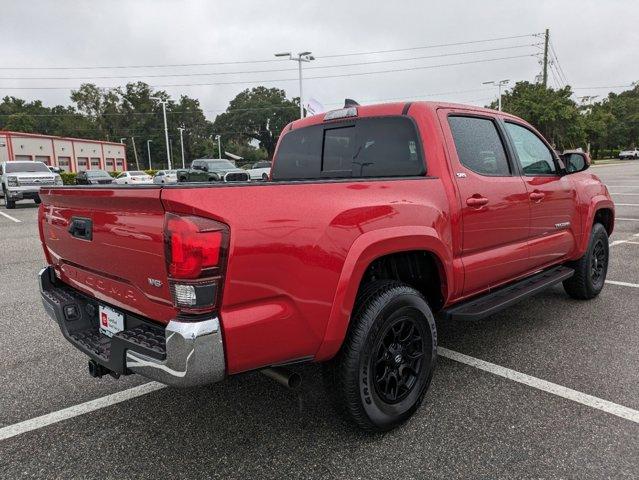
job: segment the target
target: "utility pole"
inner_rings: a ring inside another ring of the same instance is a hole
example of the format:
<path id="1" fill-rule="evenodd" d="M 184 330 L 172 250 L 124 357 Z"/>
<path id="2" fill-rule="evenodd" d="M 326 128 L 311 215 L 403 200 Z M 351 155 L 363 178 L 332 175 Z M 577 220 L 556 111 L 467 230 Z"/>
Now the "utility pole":
<path id="1" fill-rule="evenodd" d="M 543 72 L 542 81 L 545 88 L 547 87 L 548 75 L 548 56 L 549 50 L 548 52 L 549 46 L 549 29 L 546 29 L 545 32 L 544 50 L 543 61 Z"/>
<path id="2" fill-rule="evenodd" d="M 186 129 L 183 127 L 179 127 L 178 129 L 180 133 L 181 154 L 182 158 L 182 167 L 184 170 L 185 166 L 184 145 L 183 142 L 183 131 Z"/>
<path id="3" fill-rule="evenodd" d="M 165 137 L 167 157 L 168 169 L 171 170 L 171 162 L 170 147 L 167 122 L 166 109 L 167 100 L 164 100 L 159 97 L 151 97 L 149 98 L 157 100 L 162 104 L 164 124 Z"/>
<path id="4" fill-rule="evenodd" d="M 149 166 L 149 170 L 152 170 L 151 157 L 150 146 L 150 142 L 151 144 L 152 140 L 147 140 L 147 147 Z"/>
<path id="5" fill-rule="evenodd" d="M 138 159 L 138 157 L 135 144 L 135 140 L 133 136 L 131 137 L 132 141 L 133 148 L 134 154 L 134 156 L 136 164 L 136 169 L 138 170 L 140 169 Z"/>
<path id="6" fill-rule="evenodd" d="M 315 60 L 315 57 L 312 56 L 310 51 L 303 52 L 298 52 L 297 57 L 293 56 L 291 52 L 284 52 L 275 54 L 276 57 L 289 57 L 290 60 L 298 62 L 299 86 L 300 100 L 300 118 L 304 118 L 303 93 L 302 65 L 302 62 L 309 62 Z"/>
<path id="7" fill-rule="evenodd" d="M 503 79 L 505 80 L 495 81 L 490 81 L 484 82 L 481 84 L 488 85 L 494 85 L 498 87 L 498 110 L 502 112 L 502 87 L 508 84 L 511 81 L 508 79 Z"/>

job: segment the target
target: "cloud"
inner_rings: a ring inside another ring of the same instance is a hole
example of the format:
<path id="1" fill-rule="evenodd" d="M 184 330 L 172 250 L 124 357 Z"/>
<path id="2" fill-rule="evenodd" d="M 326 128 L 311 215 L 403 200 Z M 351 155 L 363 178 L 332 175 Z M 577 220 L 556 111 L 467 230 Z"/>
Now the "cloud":
<path id="1" fill-rule="evenodd" d="M 486 105 L 497 92 L 481 83 L 492 79 L 531 80 L 541 70 L 536 57 L 514 58 L 499 61 L 365 75 L 357 73 L 463 62 L 538 52 L 539 46 L 455 56 L 324 69 L 320 67 L 538 43 L 540 39 L 528 38 L 442 48 L 322 59 L 326 55 L 405 48 L 541 32 L 548 26 L 559 61 L 569 81 L 575 86 L 620 85 L 639 79 L 639 29 L 635 23 L 639 15 L 639 3 L 632 0 L 599 2 L 591 0 L 521 2 L 500 0 L 435 2 L 427 1 L 377 2 L 371 1 L 210 1 L 128 0 L 96 2 L 68 0 L 61 2 L 4 2 L 0 26 L 4 43 L 2 64 L 6 66 L 97 66 L 199 63 L 216 61 L 273 60 L 273 52 L 310 50 L 319 57 L 305 72 L 305 94 L 329 105 L 337 105 L 347 97 L 369 102 L 446 93 L 434 98 Z M 291 79 L 264 84 L 284 88 L 290 97 L 298 95 L 296 64 L 292 62 L 264 63 L 172 68 L 75 70 L 0 70 L 0 95 L 13 95 L 29 99 L 40 98 L 47 104 L 69 103 L 68 90 L 10 90 L 5 87 L 50 86 L 78 86 L 82 80 L 13 80 L 6 77 L 60 77 L 161 74 L 181 73 L 185 74 L 280 69 L 292 69 L 282 72 L 192 77 L 140 78 L 151 84 L 177 84 L 248 81 L 234 85 L 164 87 L 174 97 L 185 94 L 200 100 L 210 119 L 240 91 L 267 79 Z M 96 84 L 108 86 L 127 83 L 125 79 L 94 79 Z M 339 74 L 343 77 L 315 79 L 311 77 Z M 603 92 L 583 90 L 580 94 Z"/>

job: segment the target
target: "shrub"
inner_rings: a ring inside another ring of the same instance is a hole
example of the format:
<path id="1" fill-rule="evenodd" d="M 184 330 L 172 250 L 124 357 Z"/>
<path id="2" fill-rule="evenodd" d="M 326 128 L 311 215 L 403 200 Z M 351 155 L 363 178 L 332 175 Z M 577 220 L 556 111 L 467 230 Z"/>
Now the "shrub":
<path id="1" fill-rule="evenodd" d="M 62 179 L 64 185 L 75 185 L 76 183 L 76 179 L 77 175 L 76 173 L 68 172 L 61 172 L 60 175 Z"/>

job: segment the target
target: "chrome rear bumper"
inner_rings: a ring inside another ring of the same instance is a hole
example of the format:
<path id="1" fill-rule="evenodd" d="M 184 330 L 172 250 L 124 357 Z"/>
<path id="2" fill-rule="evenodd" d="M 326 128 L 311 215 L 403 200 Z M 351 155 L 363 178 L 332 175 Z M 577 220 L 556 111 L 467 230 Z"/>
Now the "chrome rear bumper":
<path id="1" fill-rule="evenodd" d="M 129 313 L 119 310 L 125 317 L 125 329 L 109 338 L 99 332 L 97 314 L 99 302 L 57 280 L 51 267 L 41 269 L 39 274 L 41 297 L 46 312 L 59 326 L 65 338 L 76 347 L 109 371 L 119 374 L 138 373 L 150 379 L 175 387 L 188 387 L 217 382 L 223 379 L 226 373 L 224 349 L 219 319 L 215 317 L 198 321 L 171 320 L 165 328 Z"/>
<path id="2" fill-rule="evenodd" d="M 225 375 L 225 369 L 224 350 L 219 321 L 217 317 L 199 322 L 182 322 L 173 320 L 167 326 L 165 331 L 166 353 L 166 360 L 158 360 L 131 349 L 126 351 L 126 367 L 131 370 L 148 378 L 170 385 L 184 387 L 213 383 L 222 380 Z"/>

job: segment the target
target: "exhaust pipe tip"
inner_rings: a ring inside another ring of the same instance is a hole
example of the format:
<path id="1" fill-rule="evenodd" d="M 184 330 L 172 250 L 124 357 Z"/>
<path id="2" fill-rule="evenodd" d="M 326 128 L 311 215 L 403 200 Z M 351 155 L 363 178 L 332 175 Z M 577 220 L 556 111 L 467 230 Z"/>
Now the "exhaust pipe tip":
<path id="1" fill-rule="evenodd" d="M 301 376 L 297 373 L 283 367 L 271 367 L 260 370 L 261 373 L 284 386 L 285 387 L 293 390 L 298 388 L 301 384 L 302 380 Z"/>

